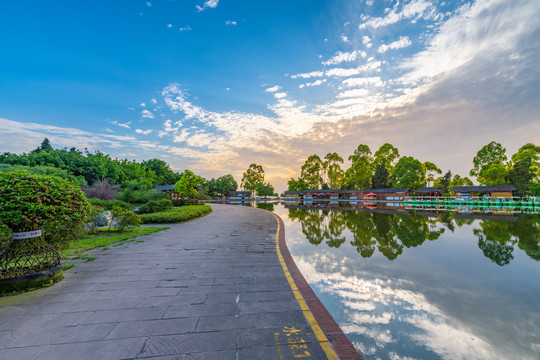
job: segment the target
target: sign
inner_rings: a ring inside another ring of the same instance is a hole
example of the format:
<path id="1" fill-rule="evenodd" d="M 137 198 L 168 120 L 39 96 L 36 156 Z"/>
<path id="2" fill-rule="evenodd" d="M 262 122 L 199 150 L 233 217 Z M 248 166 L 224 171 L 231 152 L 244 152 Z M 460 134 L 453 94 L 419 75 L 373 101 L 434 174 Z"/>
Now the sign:
<path id="1" fill-rule="evenodd" d="M 35 231 L 23 232 L 13 233 L 13 239 L 19 239 L 32 238 L 41 236 L 41 230 L 33 230 Z"/>

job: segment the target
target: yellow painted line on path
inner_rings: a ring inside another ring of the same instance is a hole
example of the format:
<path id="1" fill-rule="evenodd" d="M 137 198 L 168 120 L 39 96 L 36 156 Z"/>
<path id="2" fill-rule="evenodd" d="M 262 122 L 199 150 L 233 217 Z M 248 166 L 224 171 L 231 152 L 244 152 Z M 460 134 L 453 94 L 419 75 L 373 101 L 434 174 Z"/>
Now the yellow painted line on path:
<path id="1" fill-rule="evenodd" d="M 276 248 L 279 260 L 286 277 L 295 297 L 298 302 L 303 313 L 311 327 L 319 343 L 329 360 L 339 360 L 339 358 L 325 335 L 310 310 L 290 274 L 280 250 L 279 243 L 280 222 L 277 216 L 273 214 L 276 219 L 278 226 L 276 234 Z"/>

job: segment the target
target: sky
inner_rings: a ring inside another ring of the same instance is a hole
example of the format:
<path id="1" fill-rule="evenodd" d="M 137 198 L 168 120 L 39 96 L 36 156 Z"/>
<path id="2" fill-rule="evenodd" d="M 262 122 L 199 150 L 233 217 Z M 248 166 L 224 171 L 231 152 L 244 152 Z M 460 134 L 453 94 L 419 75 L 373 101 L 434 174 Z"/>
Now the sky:
<path id="1" fill-rule="evenodd" d="M 505 146 L 509 157 L 526 143 L 540 144 L 540 3 L 536 0 L 383 1 L 365 0 L 265 0 L 251 1 L 219 0 L 27 1 L 0 1 L 0 152 L 22 153 L 35 149 L 46 136 L 55 148 L 74 147 L 107 153 L 116 158 L 141 161 L 153 158 L 163 159 L 176 171 L 188 169 L 208 179 L 231 173 L 240 184 L 242 174 L 252 162 L 263 166 L 267 180 L 280 192 L 286 189 L 288 179 L 299 176 L 300 168 L 308 156 L 338 152 L 346 161 L 359 144 L 366 144 L 374 152 L 387 141 L 399 149 L 400 154 L 435 163 L 441 170 L 467 176 L 477 150 L 494 140 Z"/>

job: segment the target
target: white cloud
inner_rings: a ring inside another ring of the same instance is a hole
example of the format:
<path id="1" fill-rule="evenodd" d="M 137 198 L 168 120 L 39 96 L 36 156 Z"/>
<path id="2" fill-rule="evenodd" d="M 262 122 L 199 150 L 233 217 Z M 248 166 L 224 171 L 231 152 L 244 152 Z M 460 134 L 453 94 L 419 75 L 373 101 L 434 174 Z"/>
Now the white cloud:
<path id="1" fill-rule="evenodd" d="M 141 107 L 145 107 L 146 105 L 147 104 L 143 102 L 141 103 L 140 104 Z"/>
<path id="2" fill-rule="evenodd" d="M 365 34 L 362 38 L 362 42 L 367 49 L 371 48 L 373 44 L 372 43 L 370 37 L 366 35 Z"/>
<path id="3" fill-rule="evenodd" d="M 266 89 L 265 92 L 275 92 L 281 89 L 281 87 L 277 85 Z"/>
<path id="4" fill-rule="evenodd" d="M 238 22 L 234 21 L 227 20 L 225 23 L 225 25 L 230 25 L 235 26 L 238 24 L 236 23 Z"/>
<path id="5" fill-rule="evenodd" d="M 157 100 L 154 98 L 152 98 L 151 101 L 154 105 L 155 104 L 157 103 Z"/>
<path id="6" fill-rule="evenodd" d="M 325 71 L 325 76 L 332 77 L 348 77 L 358 75 L 364 72 L 376 71 L 380 71 L 381 61 L 371 61 L 364 65 L 354 68 L 335 68 Z"/>
<path id="7" fill-rule="evenodd" d="M 323 71 L 313 71 L 313 72 L 297 74 L 295 75 L 291 75 L 292 80 L 293 79 L 302 78 L 321 77 L 325 74 L 324 73 Z"/>
<path id="8" fill-rule="evenodd" d="M 146 5 L 149 7 L 153 6 L 152 5 L 152 3 L 150 2 L 146 2 Z"/>
<path id="9" fill-rule="evenodd" d="M 229 91 L 232 90 L 228 87 L 224 89 L 227 91 Z"/>
<path id="10" fill-rule="evenodd" d="M 357 50 L 358 51 L 346 52 L 342 52 L 340 51 L 336 53 L 333 57 L 326 61 L 322 62 L 323 65 L 335 65 L 344 62 L 351 62 L 356 60 L 359 55 L 363 58 L 367 58 L 367 54 L 363 51 Z"/>
<path id="11" fill-rule="evenodd" d="M 348 90 L 341 93 L 336 97 L 341 98 L 361 97 L 364 97 L 368 95 L 369 93 L 369 91 L 365 89 L 356 89 L 352 90 Z"/>
<path id="12" fill-rule="evenodd" d="M 154 117 L 153 113 L 146 109 L 145 109 L 141 111 L 141 117 L 144 118 L 154 118 Z"/>
<path id="13" fill-rule="evenodd" d="M 299 88 L 310 87 L 316 86 L 320 86 L 321 85 L 327 81 L 327 79 L 324 79 L 320 80 L 320 79 L 311 83 L 307 83 L 299 85 Z"/>
<path id="14" fill-rule="evenodd" d="M 149 134 L 153 132 L 153 130 L 151 129 L 146 130 L 136 129 L 135 131 L 136 133 L 145 135 Z"/>
<path id="15" fill-rule="evenodd" d="M 167 24 L 167 28 L 171 28 L 174 26 L 171 24 Z"/>
<path id="16" fill-rule="evenodd" d="M 343 35 L 341 35 L 341 40 L 346 43 L 350 43 L 350 41 L 347 36 Z"/>
<path id="17" fill-rule="evenodd" d="M 281 92 L 277 93 L 278 92 L 274 93 L 274 97 L 277 99 L 281 99 L 286 97 L 287 95 L 287 93 L 285 92 Z"/>
<path id="18" fill-rule="evenodd" d="M 377 86 L 383 86 L 383 83 L 380 77 L 363 77 L 359 78 L 352 78 L 346 79 L 342 81 L 342 85 L 346 87 L 353 87 L 370 85 Z"/>
<path id="19" fill-rule="evenodd" d="M 365 29 L 368 27 L 375 28 L 375 29 L 396 23 L 404 19 L 416 19 L 421 18 L 428 19 L 434 19 L 438 17 L 435 6 L 430 2 L 426 0 L 413 0 L 402 6 L 401 10 L 398 9 L 400 3 L 398 1 L 392 10 L 387 11 L 386 16 L 382 17 L 370 18 L 365 22 L 359 25 L 359 29 Z"/>
<path id="20" fill-rule="evenodd" d="M 116 125 L 120 127 L 124 127 L 125 128 L 130 129 L 130 127 L 131 121 L 124 123 L 119 123 L 119 122 L 115 120 L 116 121 L 112 121 L 111 124 Z"/>
<path id="21" fill-rule="evenodd" d="M 192 29 L 188 24 L 187 26 L 181 27 L 180 26 L 179 31 L 183 32 L 186 31 L 191 31 Z"/>
<path id="22" fill-rule="evenodd" d="M 218 5 L 219 0 L 208 0 L 204 2 L 203 6 L 197 5 L 196 6 L 196 7 L 199 12 L 204 10 L 207 8 L 216 8 Z"/>
<path id="23" fill-rule="evenodd" d="M 389 50 L 396 49 L 404 48 L 409 46 L 413 44 L 412 43 L 408 37 L 404 36 L 403 36 L 399 38 L 399 40 L 393 42 L 387 45 L 386 44 L 382 44 L 378 49 L 378 53 L 384 53 Z"/>

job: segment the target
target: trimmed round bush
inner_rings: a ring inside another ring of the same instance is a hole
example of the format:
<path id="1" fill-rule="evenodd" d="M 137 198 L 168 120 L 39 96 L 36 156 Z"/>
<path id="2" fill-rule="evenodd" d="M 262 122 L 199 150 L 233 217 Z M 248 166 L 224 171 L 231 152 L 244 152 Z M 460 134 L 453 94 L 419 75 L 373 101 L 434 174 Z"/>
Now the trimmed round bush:
<path id="1" fill-rule="evenodd" d="M 24 171 L 16 171 L 7 173 L 0 173 L 0 222 L 14 232 L 22 232 L 36 230 L 41 230 L 46 242 L 53 247 L 61 247 L 79 235 L 83 229 L 88 209 L 88 203 L 83 192 L 69 181 L 55 176 L 39 175 L 32 175 Z"/>

